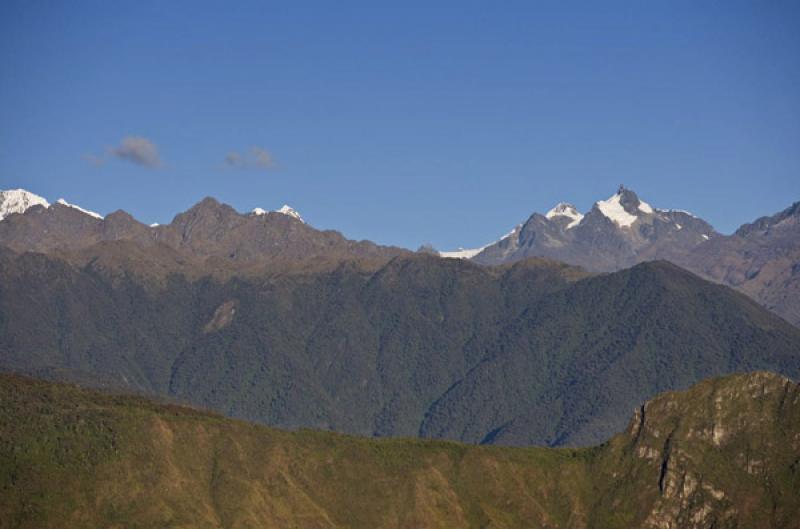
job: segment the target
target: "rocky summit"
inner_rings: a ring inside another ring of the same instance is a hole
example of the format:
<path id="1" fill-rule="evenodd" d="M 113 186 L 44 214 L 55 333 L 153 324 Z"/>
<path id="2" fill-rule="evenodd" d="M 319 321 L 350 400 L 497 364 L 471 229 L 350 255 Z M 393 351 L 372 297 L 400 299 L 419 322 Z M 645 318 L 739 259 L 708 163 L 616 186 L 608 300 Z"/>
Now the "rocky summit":
<path id="1" fill-rule="evenodd" d="M 536 213 L 506 236 L 495 243 L 485 247 L 472 258 L 481 264 L 498 264 L 512 262 L 529 257 L 548 257 L 581 266 L 592 271 L 613 271 L 647 260 L 672 259 L 709 240 L 718 236 L 710 224 L 685 211 L 658 209 L 640 199 L 634 191 L 621 186 L 617 192 L 607 199 L 596 202 L 586 214 L 582 214 L 572 204 L 560 203 L 544 215 Z"/>

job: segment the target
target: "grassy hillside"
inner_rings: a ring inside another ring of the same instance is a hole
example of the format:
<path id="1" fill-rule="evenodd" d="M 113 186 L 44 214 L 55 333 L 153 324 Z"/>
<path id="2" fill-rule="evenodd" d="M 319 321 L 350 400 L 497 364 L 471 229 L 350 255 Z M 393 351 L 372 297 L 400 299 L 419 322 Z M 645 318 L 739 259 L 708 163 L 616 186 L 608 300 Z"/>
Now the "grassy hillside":
<path id="1" fill-rule="evenodd" d="M 728 288 L 712 284 L 668 263 L 649 263 L 612 274 L 586 277 L 580 270 L 547 261 L 522 262 L 508 268 L 488 269 L 467 262 L 424 256 L 398 258 L 374 270 L 344 263 L 325 271 L 214 277 L 170 274 L 160 283 L 149 283 L 121 268 L 105 269 L 96 262 L 80 267 L 39 254 L 0 257 L 0 368 L 45 377 L 115 385 L 171 397 L 235 417 L 287 428 L 308 427 L 369 436 L 419 436 L 482 443 L 565 446 L 596 444 L 623 428 L 631 409 L 660 391 L 684 388 L 704 378 L 739 371 L 772 370 L 794 378 L 800 375 L 800 331 Z"/>
<path id="2" fill-rule="evenodd" d="M 626 430 L 601 447 L 583 449 L 484 447 L 440 441 L 410 440 L 371 440 L 323 432 L 284 432 L 182 407 L 160 405 L 138 397 L 112 396 L 74 387 L 11 376 L 0 376 L 0 528 L 253 528 L 257 527 L 336 528 L 524 528 L 749 527 L 800 528 L 800 387 L 780 376 L 758 373 L 705 381 L 687 392 L 664 394 L 640 408 Z"/>

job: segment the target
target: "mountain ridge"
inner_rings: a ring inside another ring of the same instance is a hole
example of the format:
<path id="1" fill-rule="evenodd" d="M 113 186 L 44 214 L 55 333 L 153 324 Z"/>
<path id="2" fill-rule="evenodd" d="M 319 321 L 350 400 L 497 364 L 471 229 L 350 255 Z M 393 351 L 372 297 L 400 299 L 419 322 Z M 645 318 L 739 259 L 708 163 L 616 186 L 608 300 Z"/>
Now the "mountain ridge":
<path id="1" fill-rule="evenodd" d="M 627 529 L 663 527 L 698 529 L 749 527 L 792 529 L 800 526 L 797 463 L 800 446 L 800 389 L 796 383 L 770 373 L 756 373 L 706 380 L 685 391 L 662 394 L 637 407 L 626 428 L 601 445 L 584 449 L 517 448 L 474 446 L 431 440 L 373 440 L 322 432 L 287 432 L 227 419 L 199 410 L 155 403 L 140 397 L 101 394 L 76 387 L 0 374 L 0 527 L 30 528 L 125 526 L 233 527 L 364 528 L 494 527 L 513 529 L 534 526 L 564 529 Z"/>
<path id="2" fill-rule="evenodd" d="M 708 376 L 739 370 L 768 369 L 796 377 L 800 369 L 800 331 L 737 292 L 705 281 L 667 262 L 645 263 L 619 273 L 595 275 L 552 261 L 542 260 L 488 268 L 473 263 L 421 254 L 403 254 L 381 264 L 341 261 L 329 267 L 287 272 L 214 274 L 176 263 L 182 254 L 167 250 L 155 263 L 167 271 L 155 280 L 97 260 L 79 264 L 43 254 L 0 252 L 0 350 L 3 369 L 124 386 L 181 399 L 234 416 L 289 428 L 304 426 L 377 436 L 422 436 L 508 444 L 580 445 L 596 442 L 618 427 L 631 406 L 660 390 L 684 387 Z"/>
<path id="3" fill-rule="evenodd" d="M 495 265 L 532 257 L 552 258 L 596 272 L 616 271 L 644 261 L 663 259 L 673 262 L 707 279 L 733 287 L 749 296 L 796 326 L 800 326 L 800 221 L 800 201 L 782 211 L 744 224 L 731 235 L 718 234 L 708 223 L 691 213 L 682 210 L 653 208 L 630 190 L 621 185 L 616 194 L 604 201 L 597 201 L 585 215 L 568 203 L 560 203 L 545 214 L 534 213 L 505 237 L 480 248 L 438 253 L 443 257 L 466 258 L 485 265 Z"/>
<path id="4" fill-rule="evenodd" d="M 639 198 L 635 193 L 621 185 L 617 192 L 606 200 L 597 201 L 587 213 L 583 214 L 570 204 L 561 202 L 545 214 L 534 213 L 508 236 L 484 247 L 471 258 L 477 262 L 489 265 L 510 262 L 532 256 L 553 258 L 594 271 L 612 271 L 627 267 L 645 260 L 672 259 L 719 235 L 708 223 L 687 212 L 654 208 Z"/>
<path id="5" fill-rule="evenodd" d="M 28 251 L 51 252 L 79 252 L 102 242 L 128 240 L 144 246 L 165 245 L 199 258 L 249 262 L 287 259 L 340 258 L 386 259 L 408 251 L 398 248 L 378 245 L 370 241 L 353 241 L 332 230 L 320 231 L 307 224 L 294 209 L 287 206 L 273 212 L 262 211 L 243 214 L 211 197 L 206 197 L 185 211 L 177 214 L 170 223 L 165 225 L 145 225 L 123 210 L 118 210 L 104 217 L 63 201 L 58 201 L 51 205 L 33 204 L 0 220 L 0 244 L 20 252 Z"/>

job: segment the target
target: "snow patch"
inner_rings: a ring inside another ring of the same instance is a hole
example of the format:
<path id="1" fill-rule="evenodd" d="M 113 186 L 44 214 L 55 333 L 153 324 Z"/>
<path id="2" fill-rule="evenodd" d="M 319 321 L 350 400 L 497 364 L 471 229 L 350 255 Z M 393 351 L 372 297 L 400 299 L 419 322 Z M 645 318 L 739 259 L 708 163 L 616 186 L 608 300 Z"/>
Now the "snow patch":
<path id="1" fill-rule="evenodd" d="M 685 210 L 679 209 L 655 209 L 660 213 L 680 213 L 685 214 L 694 218 L 698 218 L 697 216 L 690 212 Z"/>
<path id="2" fill-rule="evenodd" d="M 446 258 L 469 259 L 475 256 L 485 249 L 488 245 L 482 247 L 474 249 L 469 249 L 459 248 L 453 251 L 445 251 L 439 252 L 439 256 Z"/>
<path id="3" fill-rule="evenodd" d="M 440 251 L 439 253 L 440 257 L 462 259 L 470 259 L 489 247 L 494 245 L 514 235 L 522 226 L 522 224 L 520 224 L 496 241 L 487 244 L 479 248 L 469 249 L 459 248 L 453 251 Z"/>
<path id="4" fill-rule="evenodd" d="M 599 201 L 595 204 L 602 214 L 621 227 L 629 227 L 637 220 L 637 216 L 627 213 L 621 203 L 621 195 L 618 193 L 604 201 Z"/>
<path id="5" fill-rule="evenodd" d="M 640 199 L 638 209 L 643 212 L 647 214 L 653 214 L 654 210 L 649 204 L 645 202 Z"/>
<path id="6" fill-rule="evenodd" d="M 304 221 L 298 211 L 286 204 L 285 204 L 275 212 L 287 215 L 303 222 Z"/>
<path id="7" fill-rule="evenodd" d="M 252 215 L 261 216 L 271 212 L 287 215 L 305 223 L 298 211 L 297 211 L 288 205 L 284 204 L 282 207 L 277 210 L 272 211 L 268 211 L 262 208 L 257 207 L 250 211 Z"/>
<path id="8" fill-rule="evenodd" d="M 101 220 L 105 217 L 95 212 L 85 209 L 73 204 L 69 203 L 62 198 L 56 200 L 58 204 L 75 209 L 85 214 Z"/>
<path id="9" fill-rule="evenodd" d="M 545 218 L 551 219 L 555 217 L 566 217 L 573 220 L 567 225 L 566 229 L 570 229 L 578 225 L 584 217 L 572 204 L 561 202 L 545 214 Z"/>

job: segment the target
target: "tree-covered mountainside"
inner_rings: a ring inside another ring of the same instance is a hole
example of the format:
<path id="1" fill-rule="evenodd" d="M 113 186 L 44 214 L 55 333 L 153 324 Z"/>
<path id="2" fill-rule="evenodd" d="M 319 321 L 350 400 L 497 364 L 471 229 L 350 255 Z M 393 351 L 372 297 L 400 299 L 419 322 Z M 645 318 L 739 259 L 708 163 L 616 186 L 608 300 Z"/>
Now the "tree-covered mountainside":
<path id="1" fill-rule="evenodd" d="M 317 528 L 498 528 L 625 529 L 671 527 L 690 528 L 800 528 L 800 389 L 797 384 L 771 373 L 756 373 L 706 381 L 685 392 L 664 394 L 640 407 L 626 429 L 601 446 L 583 449 L 485 447 L 430 440 L 373 440 L 323 432 L 284 432 L 182 407 L 156 404 L 142 398 L 106 395 L 79 388 L 6 375 L 0 376 L 0 529 L 24 529 L 121 527 L 240 528 L 272 527 Z"/>
<path id="2" fill-rule="evenodd" d="M 76 264 L 44 254 L 0 252 L 0 367 L 49 378 L 115 386 L 166 396 L 236 417 L 287 428 L 306 427 L 375 436 L 417 436 L 454 439 L 474 443 L 572 445 L 596 443 L 622 428 L 631 409 L 658 392 L 685 387 L 710 376 L 762 368 L 796 378 L 800 372 L 800 332 L 739 293 L 705 281 L 673 265 L 658 261 L 611 274 L 589 276 L 580 270 L 549 261 L 524 261 L 508 267 L 488 268 L 464 261 L 417 255 L 398 257 L 383 265 L 343 262 L 320 268 L 226 274 L 184 269 L 180 256 L 139 248 L 141 255 L 126 249 L 122 262 L 100 256 Z"/>

